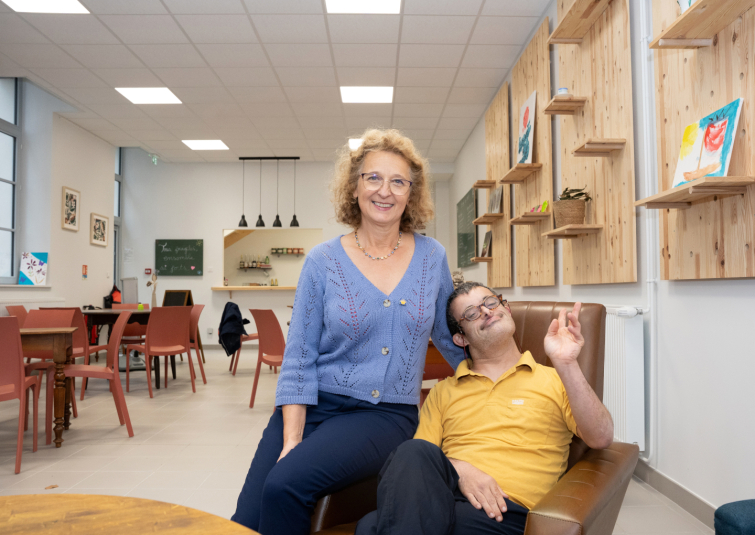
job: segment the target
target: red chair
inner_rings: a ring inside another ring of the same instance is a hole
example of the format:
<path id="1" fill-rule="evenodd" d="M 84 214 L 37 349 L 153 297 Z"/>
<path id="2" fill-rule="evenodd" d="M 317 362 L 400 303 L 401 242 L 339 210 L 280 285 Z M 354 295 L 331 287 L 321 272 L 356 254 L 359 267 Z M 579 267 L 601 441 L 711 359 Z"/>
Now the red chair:
<path id="1" fill-rule="evenodd" d="M 19 322 L 17 317 L 2 317 L 0 321 L 0 401 L 19 399 L 19 418 L 17 444 L 15 474 L 20 473 L 23 445 L 23 437 L 24 431 L 27 426 L 28 394 L 29 389 L 33 390 L 33 451 L 37 452 L 38 442 L 38 404 L 41 375 L 27 377 L 25 374 L 21 338 L 19 330 Z"/>
<path id="2" fill-rule="evenodd" d="M 193 365 L 190 350 L 190 335 L 191 307 L 173 307 L 155 307 L 151 312 L 147 327 L 145 345 L 131 344 L 127 346 L 127 352 L 136 351 L 145 354 L 147 380 L 150 398 L 154 398 L 151 382 L 152 365 L 151 358 L 155 357 L 155 365 L 159 367 L 159 356 L 165 356 L 165 385 L 167 389 L 168 371 L 168 356 L 174 356 L 187 352 L 193 392 L 196 392 Z M 127 359 L 126 384 L 129 392 L 130 359 Z"/>
<path id="3" fill-rule="evenodd" d="M 236 353 L 232 356 L 229 368 L 229 371 L 233 370 L 232 376 L 233 375 L 235 376 L 242 347 L 243 343 L 259 339 L 258 333 L 253 333 L 246 335 L 242 335 L 240 340 L 242 345 L 240 345 Z"/>
<path id="4" fill-rule="evenodd" d="M 143 344 L 146 333 L 146 325 L 136 324 L 138 323 L 132 323 L 126 325 L 122 340 L 122 345 L 126 345 L 129 343 L 139 343 Z M 113 309 L 132 310 L 138 310 L 139 303 L 113 304 L 112 306 Z M 144 310 L 149 310 L 149 304 L 142 304 Z"/>
<path id="5" fill-rule="evenodd" d="M 20 305 L 10 305 L 5 307 L 7 312 L 9 316 L 14 316 L 18 318 L 19 327 L 23 329 L 25 319 L 27 315 L 27 311 L 24 306 Z"/>
<path id="6" fill-rule="evenodd" d="M 107 345 L 92 346 L 91 351 L 98 351 L 105 350 L 107 354 L 105 367 L 85 364 L 81 365 L 72 364 L 65 366 L 65 376 L 72 378 L 79 377 L 83 378 L 82 385 L 82 399 L 88 378 L 105 379 L 109 381 L 116 408 L 121 425 L 126 425 L 129 437 L 133 437 L 134 435 L 120 380 L 118 366 L 118 356 L 123 334 L 132 313 L 127 311 L 120 314 L 111 331 Z M 48 386 L 47 396 L 52 396 L 52 389 Z"/>
<path id="7" fill-rule="evenodd" d="M 259 336 L 259 343 L 258 358 L 250 404 L 250 408 L 253 408 L 261 367 L 263 363 L 277 367 L 282 365 L 285 348 L 285 342 L 281 328 L 276 316 L 272 310 L 261 310 L 249 309 L 254 319 Z"/>
<path id="8" fill-rule="evenodd" d="M 204 384 L 207 383 L 199 348 L 198 337 L 198 322 L 205 305 L 193 305 L 191 313 L 190 334 L 190 342 L 191 346 L 196 352 L 197 358 Z"/>
<path id="9" fill-rule="evenodd" d="M 41 359 L 41 362 L 32 362 L 25 365 L 27 375 L 36 370 L 41 374 L 46 373 L 46 389 L 48 393 L 46 397 L 45 420 L 46 444 L 51 444 L 53 411 L 53 397 L 50 393 L 54 387 L 54 365 L 51 351 L 34 351 L 23 353 L 29 362 L 30 358 Z M 74 309 L 43 309 L 29 311 L 23 327 L 28 328 L 48 328 L 76 326 L 74 322 L 75 314 Z M 71 398 L 74 417 L 77 417 L 77 411 L 73 385 L 71 385 Z M 76 346 L 76 339 L 72 339 L 73 345 Z M 74 334 L 82 329 L 77 329 Z"/>

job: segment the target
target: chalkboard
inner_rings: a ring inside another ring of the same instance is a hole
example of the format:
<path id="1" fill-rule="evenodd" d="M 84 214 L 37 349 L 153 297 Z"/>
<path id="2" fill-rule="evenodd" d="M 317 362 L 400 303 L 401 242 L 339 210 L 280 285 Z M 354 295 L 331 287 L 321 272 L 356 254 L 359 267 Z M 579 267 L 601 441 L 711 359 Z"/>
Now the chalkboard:
<path id="1" fill-rule="evenodd" d="M 477 246 L 477 233 L 475 225 L 473 223 L 477 216 L 477 204 L 476 193 L 474 189 L 471 189 L 457 204 L 457 263 L 458 267 L 468 267 L 473 265 L 472 258 L 476 256 Z"/>
<path id="2" fill-rule="evenodd" d="M 199 240 L 155 240 L 155 267 L 156 271 L 161 277 L 166 276 L 203 276 L 203 240 Z"/>
<path id="3" fill-rule="evenodd" d="M 194 306 L 193 298 L 190 290 L 165 290 L 162 306 Z"/>

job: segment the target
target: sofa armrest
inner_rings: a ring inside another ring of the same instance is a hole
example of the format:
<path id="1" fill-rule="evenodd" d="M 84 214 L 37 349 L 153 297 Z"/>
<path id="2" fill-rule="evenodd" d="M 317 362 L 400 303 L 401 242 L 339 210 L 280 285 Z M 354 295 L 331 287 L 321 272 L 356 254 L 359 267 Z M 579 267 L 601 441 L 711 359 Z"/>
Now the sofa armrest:
<path id="1" fill-rule="evenodd" d="M 316 533 L 333 527 L 358 521 L 367 514 L 377 509 L 377 496 L 378 480 L 377 476 L 373 476 L 324 497 L 319 500 L 312 516 L 311 533 Z M 342 533 L 342 531 L 336 530 L 331 533 Z"/>
<path id="2" fill-rule="evenodd" d="M 604 450 L 590 450 L 558 482 L 529 513 L 524 535 L 611 535 L 631 477 L 638 459 L 639 451 L 637 445 L 615 442 Z"/>

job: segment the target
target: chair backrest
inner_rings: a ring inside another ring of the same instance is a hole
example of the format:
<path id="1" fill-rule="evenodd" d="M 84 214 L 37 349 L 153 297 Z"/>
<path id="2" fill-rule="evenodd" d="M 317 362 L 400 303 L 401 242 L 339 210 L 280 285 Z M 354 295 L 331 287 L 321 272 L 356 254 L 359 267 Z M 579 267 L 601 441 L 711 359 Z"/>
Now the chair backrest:
<path id="1" fill-rule="evenodd" d="M 37 310 L 30 310 L 24 323 L 24 328 L 39 328 L 62 327 L 70 327 L 74 326 L 74 311 L 67 309 L 41 309 Z"/>
<path id="2" fill-rule="evenodd" d="M 148 349 L 152 346 L 171 346 L 180 345 L 185 346 L 188 351 L 189 345 L 190 323 L 192 306 L 177 306 L 175 307 L 156 307 L 152 309 L 147 327 L 145 343 Z"/>
<path id="3" fill-rule="evenodd" d="M 434 344 L 430 341 L 427 350 L 423 375 L 423 380 L 445 379 L 446 378 L 454 375 L 455 371 L 448 363 Z"/>
<path id="4" fill-rule="evenodd" d="M 127 303 L 121 304 L 113 303 L 112 307 L 113 309 L 132 310 L 138 310 L 139 303 Z M 144 310 L 149 310 L 151 305 L 144 303 L 146 304 L 141 304 Z"/>
<path id="5" fill-rule="evenodd" d="M 285 349 L 285 340 L 279 322 L 277 318 L 272 310 L 249 309 L 254 319 L 259 337 L 259 347 L 261 355 L 268 355 L 282 359 Z"/>
<path id="6" fill-rule="evenodd" d="M 77 307 L 42 307 L 41 310 L 68 310 L 73 311 L 74 315 L 72 326 L 78 329 L 72 334 L 72 343 L 74 348 L 84 348 L 84 355 L 88 354 L 89 341 L 89 337 L 87 333 L 86 322 L 81 309 Z"/>
<path id="7" fill-rule="evenodd" d="M 190 338 L 193 343 L 197 340 L 198 322 L 205 305 L 199 305 L 193 305 L 191 313 L 190 332 Z"/>
<path id="8" fill-rule="evenodd" d="M 146 325 L 142 325 L 138 323 L 133 323 L 126 325 L 123 336 L 128 337 L 141 337 L 146 335 Z M 112 308 L 119 310 L 138 310 L 139 303 L 131 303 L 119 304 L 113 303 Z M 149 310 L 150 308 L 149 304 L 142 304 L 144 310 Z"/>
<path id="9" fill-rule="evenodd" d="M 24 379 L 25 374 L 21 341 L 18 318 L 14 316 L 0 317 L 0 385 L 14 384 L 15 388 L 15 392 L 20 395 Z"/>
<path id="10" fill-rule="evenodd" d="M 511 302 L 510 305 L 513 319 L 516 327 L 515 338 L 522 350 L 529 350 L 537 363 L 544 365 L 553 366 L 545 353 L 543 341 L 552 320 L 558 317 L 560 311 L 565 308 L 570 311 L 575 303 L 563 302 Z M 583 303 L 579 317 L 581 331 L 585 344 L 578 359 L 579 365 L 587 381 L 597 394 L 598 398 L 602 400 L 603 388 L 605 340 L 606 309 L 604 305 L 592 303 Z M 577 462 L 589 448 L 582 440 L 575 436 L 571 444 L 568 468 Z"/>
<path id="11" fill-rule="evenodd" d="M 7 311 L 9 316 L 14 316 L 18 318 L 19 327 L 22 328 L 27 315 L 27 309 L 22 305 L 9 305 L 5 307 Z"/>
<path id="12" fill-rule="evenodd" d="M 119 316 L 111 330 L 108 342 L 107 353 L 107 367 L 112 368 L 117 376 L 118 374 L 118 360 L 117 362 L 122 337 L 131 315 L 131 311 L 126 311 L 119 314 Z"/>

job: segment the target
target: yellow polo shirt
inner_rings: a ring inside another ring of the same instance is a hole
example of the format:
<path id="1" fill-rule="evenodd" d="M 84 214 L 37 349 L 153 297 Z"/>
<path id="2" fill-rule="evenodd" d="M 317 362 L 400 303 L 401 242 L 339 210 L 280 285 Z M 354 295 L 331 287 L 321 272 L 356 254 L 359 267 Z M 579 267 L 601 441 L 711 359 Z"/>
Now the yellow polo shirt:
<path id="1" fill-rule="evenodd" d="M 490 379 L 469 369 L 469 359 L 460 363 L 454 376 L 442 381 L 431 390 L 421 410 L 419 425 L 414 438 L 426 440 L 440 447 L 446 456 L 468 462 L 493 477 L 501 488 L 513 501 L 530 509 L 551 489 L 566 470 L 570 444 L 577 429 L 563 384 L 555 369 L 537 364 L 529 352 L 525 352 L 516 365 L 503 374 L 495 383 Z"/>

